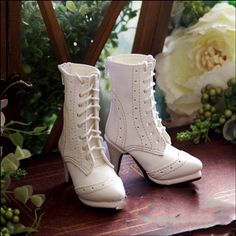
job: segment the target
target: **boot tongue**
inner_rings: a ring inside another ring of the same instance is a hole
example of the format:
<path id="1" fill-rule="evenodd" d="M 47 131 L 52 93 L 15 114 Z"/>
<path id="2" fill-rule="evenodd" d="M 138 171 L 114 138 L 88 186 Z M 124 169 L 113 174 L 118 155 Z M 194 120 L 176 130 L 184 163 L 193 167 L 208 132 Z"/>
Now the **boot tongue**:
<path id="1" fill-rule="evenodd" d="M 151 63 L 155 62 L 155 60 L 152 55 L 146 55 L 148 56 L 144 57 L 144 59 L 140 62 L 137 64 Z"/>

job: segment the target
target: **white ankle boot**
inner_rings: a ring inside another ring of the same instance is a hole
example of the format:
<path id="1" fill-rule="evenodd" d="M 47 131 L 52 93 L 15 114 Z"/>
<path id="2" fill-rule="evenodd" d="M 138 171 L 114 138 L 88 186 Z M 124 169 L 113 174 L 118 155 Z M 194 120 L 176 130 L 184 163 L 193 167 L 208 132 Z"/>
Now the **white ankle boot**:
<path id="1" fill-rule="evenodd" d="M 155 66 L 155 61 L 153 57 L 139 54 L 129 54 L 107 57 L 106 67 L 108 75 L 111 79 L 111 105 L 105 132 L 105 138 L 108 144 L 111 160 L 115 167 L 115 169 L 118 173 L 122 154 L 129 153 L 140 167 L 146 177 L 156 183 L 166 185 L 195 180 L 201 178 L 201 173 L 202 165 L 201 161 L 185 152 L 177 149 L 171 145 L 171 141 L 169 136 L 163 126 L 156 110 L 153 92 L 153 70 Z"/>
<path id="2" fill-rule="evenodd" d="M 100 73 L 95 67 L 79 64 L 69 63 L 65 63 L 58 66 L 62 76 L 62 80 L 65 86 L 64 113 L 64 119 L 63 130 L 59 142 L 59 149 L 64 161 L 66 180 L 71 176 L 75 190 L 80 200 L 85 204 L 94 207 L 98 207 L 123 209 L 125 201 L 125 190 L 122 182 L 115 172 L 112 165 L 106 157 L 102 145 L 102 140 L 99 129 L 99 80 Z"/>

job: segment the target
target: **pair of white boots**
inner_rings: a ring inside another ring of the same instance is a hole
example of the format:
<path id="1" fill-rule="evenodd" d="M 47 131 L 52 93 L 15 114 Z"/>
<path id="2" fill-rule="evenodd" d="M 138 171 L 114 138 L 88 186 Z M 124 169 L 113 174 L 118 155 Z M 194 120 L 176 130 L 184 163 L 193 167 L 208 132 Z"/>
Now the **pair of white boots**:
<path id="1" fill-rule="evenodd" d="M 85 204 L 94 207 L 123 209 L 126 195 L 122 181 L 117 175 L 123 154 L 130 154 L 139 166 L 147 178 L 158 184 L 168 185 L 200 179 L 202 166 L 201 161 L 185 152 L 179 150 L 172 146 L 170 138 L 163 126 L 156 110 L 153 92 L 153 72 L 155 65 L 155 60 L 151 55 L 131 54 L 108 57 L 106 63 L 106 68 L 111 80 L 111 105 L 105 131 L 105 137 L 108 147 L 112 164 L 106 157 L 99 129 L 99 81 L 100 73 L 97 68 L 83 64 L 65 63 L 58 66 L 62 76 L 62 80 L 65 86 L 64 113 L 64 119 L 63 130 L 59 142 L 59 149 L 64 161 L 66 180 L 71 176 L 75 190 L 80 200 Z"/>

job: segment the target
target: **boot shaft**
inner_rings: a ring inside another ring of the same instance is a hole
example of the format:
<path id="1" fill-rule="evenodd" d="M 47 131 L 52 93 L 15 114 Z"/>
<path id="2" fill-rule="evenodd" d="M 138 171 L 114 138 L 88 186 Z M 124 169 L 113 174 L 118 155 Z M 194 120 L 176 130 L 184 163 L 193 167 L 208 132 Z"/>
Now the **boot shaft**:
<path id="1" fill-rule="evenodd" d="M 168 137 L 165 138 L 162 134 L 160 120 L 157 116 L 154 100 L 152 85 L 153 87 L 153 72 L 155 65 L 155 60 L 150 54 L 149 56 L 138 54 L 130 54 L 126 55 L 121 55 L 107 58 L 106 67 L 108 74 L 111 79 L 111 106 L 106 127 L 106 135 L 109 140 L 117 144 L 120 148 L 124 148 L 125 150 L 136 149 L 156 150 L 157 153 L 163 153 Z"/>
<path id="2" fill-rule="evenodd" d="M 88 149 L 92 146 L 101 146 L 101 143 L 96 139 L 90 139 L 92 134 L 91 129 L 95 130 L 99 133 L 99 119 L 93 119 L 99 116 L 99 80 L 100 72 L 94 67 L 86 65 L 71 63 L 65 63 L 58 66 L 62 77 L 62 82 L 64 85 L 64 94 L 63 117 L 63 128 L 61 136 L 59 140 L 59 149 L 63 156 L 74 163 L 86 173 L 90 172 L 94 164 L 94 158 L 88 155 Z M 96 153 L 98 154 L 98 151 L 94 151 L 92 155 Z M 99 151 L 99 155 L 104 155 L 104 154 Z"/>
<path id="3" fill-rule="evenodd" d="M 108 76 L 111 80 L 111 93 L 115 93 L 119 97 L 124 105 L 126 103 L 121 100 L 127 101 L 127 106 L 132 105 L 133 93 L 138 92 L 140 96 L 144 96 L 141 92 L 144 88 L 143 83 L 139 83 L 145 78 L 152 76 L 153 70 L 155 66 L 155 60 L 152 56 L 148 56 L 140 54 L 123 54 L 125 55 L 112 56 L 107 58 L 106 65 L 106 69 Z M 140 91 L 136 90 L 140 88 Z M 130 107 L 127 108 L 130 109 Z"/>

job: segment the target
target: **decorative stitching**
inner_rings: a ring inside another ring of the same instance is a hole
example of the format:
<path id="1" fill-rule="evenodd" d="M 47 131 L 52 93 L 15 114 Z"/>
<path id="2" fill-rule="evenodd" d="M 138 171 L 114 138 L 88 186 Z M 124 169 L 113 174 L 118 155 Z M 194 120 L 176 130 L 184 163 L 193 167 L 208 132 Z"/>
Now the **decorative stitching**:
<path id="1" fill-rule="evenodd" d="M 139 126 L 138 121 L 141 119 L 135 119 L 135 107 L 136 107 L 135 103 L 137 103 L 137 101 L 138 97 L 140 101 L 140 87 L 138 82 L 137 85 L 138 83 L 138 88 L 137 87 L 136 92 L 138 89 L 139 96 L 135 96 L 134 87 L 134 77 L 137 80 L 141 78 L 138 76 L 136 76 L 140 74 L 135 72 L 139 72 L 138 69 L 134 69 L 132 75 L 132 119 L 139 138 L 141 142 L 141 145 L 144 146 L 142 138 L 138 129 Z M 135 97 L 136 101 L 134 103 L 134 99 Z"/>
<path id="2" fill-rule="evenodd" d="M 81 196 L 85 194 L 87 194 L 95 192 L 103 189 L 117 182 L 114 178 L 110 178 L 106 180 L 106 181 L 91 185 L 87 186 L 78 187 L 74 187 L 75 191 Z"/>
<path id="3" fill-rule="evenodd" d="M 158 170 L 150 172 L 148 172 L 148 176 L 149 174 L 150 176 L 155 178 L 156 177 L 161 177 L 169 174 L 175 171 L 180 168 L 185 164 L 186 160 L 180 160 L 182 159 L 180 154 L 178 151 L 178 154 L 179 158 L 175 161 L 164 167 Z M 174 166 L 176 165 L 176 167 L 172 167 Z"/>
<path id="4" fill-rule="evenodd" d="M 112 101 L 116 108 L 117 108 L 119 108 L 119 112 L 118 113 L 118 109 L 117 110 L 118 115 L 118 119 L 117 124 L 118 122 L 117 130 L 116 135 L 117 133 L 116 142 L 117 144 L 123 148 L 125 146 L 127 130 L 125 114 L 122 106 L 120 100 L 119 100 L 117 95 L 112 90 L 111 97 Z M 120 141 L 119 137 L 122 137 Z M 121 119 L 121 120 L 119 119 L 120 117 Z M 119 128 L 121 127 L 122 129 Z M 121 140 L 121 144 L 120 142 Z"/>
<path id="5" fill-rule="evenodd" d="M 141 114 L 141 110 L 143 106 L 142 104 L 141 106 L 140 91 L 141 87 L 140 85 L 141 81 L 140 80 L 139 87 L 139 113 L 141 121 L 142 127 L 144 131 L 145 135 L 145 137 L 147 140 L 146 139 L 145 144 L 152 143 L 152 140 L 151 142 L 149 135 L 148 137 L 148 133 L 145 126 L 144 121 L 145 120 L 144 115 L 144 110 Z M 145 147 L 147 147 L 146 144 Z"/>

